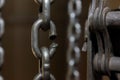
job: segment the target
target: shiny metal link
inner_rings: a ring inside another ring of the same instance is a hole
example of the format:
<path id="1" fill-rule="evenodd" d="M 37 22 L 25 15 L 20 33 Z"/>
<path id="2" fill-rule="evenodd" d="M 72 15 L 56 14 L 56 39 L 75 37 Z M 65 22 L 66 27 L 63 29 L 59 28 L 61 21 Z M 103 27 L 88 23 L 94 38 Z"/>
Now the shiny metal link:
<path id="1" fill-rule="evenodd" d="M 33 80 L 55 80 L 54 76 L 50 73 L 50 61 L 52 58 L 56 50 L 56 47 L 59 45 L 53 41 L 56 39 L 57 35 L 56 31 L 56 27 L 54 23 L 50 18 L 50 3 L 54 0 L 35 0 L 35 2 L 36 2 L 41 5 L 43 6 L 40 6 L 40 9 L 42 9 L 39 13 L 38 20 L 35 21 L 32 27 L 31 34 L 31 43 L 32 51 L 34 55 L 39 61 L 39 72 Z M 52 41 L 51 45 L 48 47 L 42 46 L 41 48 L 39 45 L 39 39 L 38 41 L 39 37 L 38 39 L 39 35 L 39 30 L 43 30 L 44 31 L 49 30 L 49 36 L 48 34 L 51 43 L 51 41 Z"/>
<path id="2" fill-rule="evenodd" d="M 35 77 L 33 80 L 43 80 L 42 74 L 40 73 L 36 76 Z M 55 80 L 55 78 L 51 73 L 50 75 L 50 79 L 48 80 Z"/>
<path id="3" fill-rule="evenodd" d="M 40 70 L 38 75 L 33 79 L 35 80 L 43 80 L 41 79 L 48 80 L 55 80 L 54 76 L 50 73 L 50 52 L 48 48 L 44 47 L 41 48 L 42 55 L 42 59 L 40 59 L 40 63 L 39 67 L 40 65 Z"/>
<path id="4" fill-rule="evenodd" d="M 40 8 L 38 15 L 39 19 L 42 19 L 43 23 L 41 29 L 43 30 L 47 30 L 51 27 L 48 26 L 50 23 L 50 9 L 51 3 L 54 1 L 52 0 L 35 0 L 36 3 L 39 4 L 39 10 Z M 45 26 L 44 24 L 45 22 Z M 46 25 L 47 23 L 48 25 Z"/>
<path id="5" fill-rule="evenodd" d="M 4 50 L 1 46 L 0 48 L 0 66 L 2 66 L 4 61 Z"/>
<path id="6" fill-rule="evenodd" d="M 42 70 L 43 74 L 42 75 L 45 80 L 51 79 L 50 78 L 50 57 L 49 50 L 47 48 L 43 47 L 42 49 L 41 47 L 42 57 Z"/>
<path id="7" fill-rule="evenodd" d="M 5 23 L 3 19 L 1 14 L 3 13 L 1 12 L 0 13 L 0 39 L 2 39 L 4 33 Z M 2 46 L 0 45 L 0 67 L 1 69 L 4 61 L 4 50 Z M 5 0 L 0 0 L 0 11 L 3 11 L 2 10 L 2 9 L 5 3 Z M 2 76 L 1 75 L 0 73 L 0 80 L 4 80 Z M 0 43 L 1 44 L 1 40 Z M 0 72 L 1 74 L 1 70 Z"/>
<path id="8" fill-rule="evenodd" d="M 81 30 L 81 26 L 78 20 L 78 16 L 80 15 L 81 11 L 82 3 L 81 5 L 81 0 L 69 0 L 68 5 L 68 12 L 70 20 L 69 23 L 68 28 L 68 32 L 67 37 L 68 35 L 69 44 L 67 52 L 67 56 L 68 70 L 66 77 L 66 80 L 80 80 L 80 74 L 78 69 L 80 57 L 81 52 L 80 54 L 80 49 L 78 44 L 80 37 Z"/>
<path id="9" fill-rule="evenodd" d="M 34 0 L 37 4 L 41 5 L 41 4 L 43 0 Z M 50 3 L 52 3 L 56 0 L 50 0 Z"/>
<path id="10" fill-rule="evenodd" d="M 39 42 L 38 42 L 38 33 L 39 33 L 39 29 L 41 29 L 41 25 L 43 23 L 43 20 L 42 19 L 39 19 L 33 24 L 33 26 L 32 26 L 32 31 L 31 31 L 31 46 L 32 46 L 32 50 L 35 57 L 39 58 L 40 59 L 42 56 L 41 55 L 43 54 L 41 52 L 39 48 L 39 45 L 38 45 Z M 50 32 L 49 32 L 49 38 L 50 38 L 50 40 L 54 40 L 56 37 L 57 36 L 56 29 L 54 23 L 52 21 L 50 21 Z M 57 47 L 57 44 L 56 43 L 53 43 L 50 45 L 50 51 L 53 50 L 52 52 L 54 52 L 56 47 Z M 51 54 L 53 54 L 51 53 Z M 51 56 L 52 56 L 52 55 Z"/>

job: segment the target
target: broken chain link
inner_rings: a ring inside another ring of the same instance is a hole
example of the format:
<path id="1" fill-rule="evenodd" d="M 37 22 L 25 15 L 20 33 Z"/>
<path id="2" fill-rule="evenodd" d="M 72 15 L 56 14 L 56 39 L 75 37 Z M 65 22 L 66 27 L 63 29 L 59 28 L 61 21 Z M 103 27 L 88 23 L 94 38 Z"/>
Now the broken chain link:
<path id="1" fill-rule="evenodd" d="M 56 27 L 52 20 L 50 18 L 50 4 L 54 1 L 52 0 L 35 0 L 36 3 L 40 5 L 40 9 L 39 14 L 37 22 L 36 20 L 32 27 L 31 36 L 31 45 L 34 56 L 38 59 L 39 59 L 39 72 L 34 79 L 35 80 L 55 80 L 54 76 L 50 73 L 50 61 L 52 58 L 56 50 L 56 47 L 59 45 L 53 41 L 56 39 L 57 35 L 56 31 Z M 49 39 L 52 40 L 52 44 L 48 47 L 44 47 L 44 46 L 40 48 L 39 47 L 38 36 L 39 36 L 38 34 L 40 29 L 44 31 L 50 30 L 49 31 Z"/>
<path id="2" fill-rule="evenodd" d="M 5 0 L 0 0 L 0 40 L 1 40 L 4 33 L 5 22 L 4 21 L 2 17 L 2 9 L 5 3 Z M 0 71 L 1 69 L 4 61 L 4 50 L 1 44 L 1 41 L 0 43 Z M 0 72 L 0 80 L 4 80 L 2 76 L 1 75 L 1 71 Z"/>
<path id="3" fill-rule="evenodd" d="M 81 0 L 69 0 L 68 5 L 68 12 L 70 20 L 69 23 L 68 28 L 68 32 L 67 36 L 69 41 L 69 44 L 67 52 L 67 56 L 68 70 L 66 78 L 66 80 L 80 80 L 80 75 L 78 67 L 79 66 L 80 54 L 81 56 L 80 49 L 78 43 L 80 38 L 81 28 L 81 26 L 78 19 L 79 14 L 80 16 L 81 10 L 82 5 Z"/>

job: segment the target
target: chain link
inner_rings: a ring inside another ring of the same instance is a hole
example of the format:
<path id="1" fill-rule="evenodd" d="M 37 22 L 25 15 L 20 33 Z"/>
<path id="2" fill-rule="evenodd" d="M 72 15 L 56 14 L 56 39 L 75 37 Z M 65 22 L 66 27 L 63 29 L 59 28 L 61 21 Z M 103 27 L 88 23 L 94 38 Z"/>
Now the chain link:
<path id="1" fill-rule="evenodd" d="M 40 5 L 40 9 L 38 17 L 38 18 L 37 22 L 36 20 L 32 27 L 31 36 L 31 45 L 34 56 L 39 60 L 39 72 L 34 79 L 35 80 L 55 80 L 54 76 L 50 73 L 50 61 L 52 58 L 56 50 L 56 47 L 59 45 L 53 41 L 56 39 L 57 35 L 56 31 L 56 27 L 54 23 L 50 18 L 50 4 L 54 1 L 52 0 L 35 0 L 36 3 Z M 44 31 L 49 30 L 49 39 L 52 40 L 52 44 L 48 47 L 44 47 L 44 46 L 40 48 L 39 49 L 38 34 L 40 29 Z"/>
<path id="2" fill-rule="evenodd" d="M 1 12 L 3 7 L 5 3 L 5 0 L 0 0 L 0 40 L 1 40 L 4 33 L 5 22 L 4 21 L 1 14 L 3 13 Z M 1 41 L 0 43 L 0 71 L 1 69 L 4 61 L 4 50 L 1 44 Z M 0 72 L 0 80 L 4 80 L 2 76 L 1 75 L 1 71 Z"/>
<path id="3" fill-rule="evenodd" d="M 105 20 L 107 12 L 110 11 L 108 7 L 107 8 L 108 0 L 92 0 L 91 4 L 89 8 L 88 18 L 85 25 L 85 38 L 86 42 L 84 43 L 85 45 L 83 47 L 83 51 L 87 51 L 88 55 L 87 60 L 88 58 L 87 63 L 87 80 L 93 80 L 97 79 L 102 80 L 102 75 L 99 74 L 99 75 L 95 74 L 94 76 L 94 71 L 92 70 L 96 68 L 97 71 L 103 71 L 105 73 L 107 72 L 109 75 L 108 64 L 109 56 L 113 55 L 110 53 L 112 52 L 111 43 L 107 29 L 105 22 L 106 22 Z M 96 44 L 93 42 L 96 42 L 97 46 L 98 47 L 93 46 Z M 104 60 L 102 61 L 104 62 L 100 63 L 100 59 Z M 93 69 L 93 64 L 94 66 L 95 64 L 94 68 Z M 87 49 L 85 48 L 86 46 L 87 48 Z M 95 77 L 96 75 L 98 76 L 96 77 Z M 97 67 L 95 67 L 96 66 L 97 64 Z M 94 57 L 94 61 L 93 59 Z M 96 41 L 95 40 L 96 38 Z M 105 58 L 102 58 L 103 57 Z"/>
<path id="4" fill-rule="evenodd" d="M 69 44 L 67 52 L 67 56 L 68 70 L 66 78 L 66 80 L 80 80 L 80 74 L 78 68 L 80 57 L 80 49 L 78 45 L 78 43 L 80 36 L 81 30 L 81 26 L 78 20 L 78 16 L 80 15 L 81 11 L 82 3 L 81 5 L 81 0 L 69 0 L 68 5 L 68 12 L 70 20 L 69 22 L 68 29 L 68 33 L 67 37 L 68 35 Z"/>
<path id="5" fill-rule="evenodd" d="M 110 11 L 109 7 L 107 7 L 108 0 L 101 0 L 99 1 L 95 1 L 99 4 L 96 4 L 99 6 L 96 6 L 96 8 L 93 19 L 93 25 L 95 29 L 94 30 L 94 31 L 98 31 L 101 32 L 101 33 L 103 37 L 104 45 L 105 49 L 104 47 L 105 60 L 105 64 L 104 69 L 101 69 L 105 72 L 110 73 L 108 69 L 108 65 L 109 61 L 108 63 L 110 56 L 112 56 L 112 49 L 111 40 L 110 40 L 108 31 L 105 23 L 106 21 L 105 22 L 106 14 Z M 103 53 L 101 49 L 100 51 L 98 48 L 98 54 L 99 54 Z M 100 44 L 97 46 L 101 47 L 103 46 L 100 46 Z M 98 43 L 100 43 L 99 41 Z"/>

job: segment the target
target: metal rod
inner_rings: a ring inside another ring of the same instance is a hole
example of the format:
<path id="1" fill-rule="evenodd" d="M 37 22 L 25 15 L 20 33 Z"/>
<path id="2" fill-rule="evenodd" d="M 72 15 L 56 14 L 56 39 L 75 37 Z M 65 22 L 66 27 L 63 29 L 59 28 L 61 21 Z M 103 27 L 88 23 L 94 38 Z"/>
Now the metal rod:
<path id="1" fill-rule="evenodd" d="M 120 57 L 111 57 L 109 61 L 109 69 L 112 71 L 120 71 Z"/>
<path id="2" fill-rule="evenodd" d="M 106 25 L 109 26 L 114 26 L 119 27 L 120 25 L 120 11 L 110 11 L 112 12 L 108 12 L 106 15 Z"/>

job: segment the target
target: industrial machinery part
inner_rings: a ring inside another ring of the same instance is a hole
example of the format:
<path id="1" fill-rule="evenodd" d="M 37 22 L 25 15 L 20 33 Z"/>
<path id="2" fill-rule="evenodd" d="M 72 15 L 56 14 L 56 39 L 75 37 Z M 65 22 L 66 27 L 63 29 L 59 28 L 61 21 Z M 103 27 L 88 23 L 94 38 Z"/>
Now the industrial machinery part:
<path id="1" fill-rule="evenodd" d="M 113 45 L 114 43 L 112 39 L 111 32 L 111 27 L 112 29 L 112 30 L 118 28 L 120 25 L 120 11 L 119 9 L 115 10 L 112 10 L 107 6 L 108 0 L 92 0 L 89 11 L 88 20 L 87 18 L 85 29 L 85 38 L 87 42 L 87 80 L 103 80 L 103 76 L 108 76 L 110 80 L 120 80 L 118 76 L 120 69 L 120 56 L 116 55 L 114 46 Z M 117 54 L 119 54 L 118 52 Z"/>

